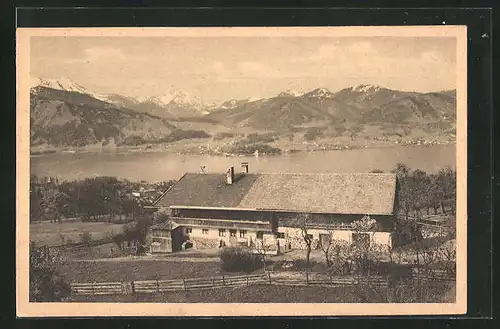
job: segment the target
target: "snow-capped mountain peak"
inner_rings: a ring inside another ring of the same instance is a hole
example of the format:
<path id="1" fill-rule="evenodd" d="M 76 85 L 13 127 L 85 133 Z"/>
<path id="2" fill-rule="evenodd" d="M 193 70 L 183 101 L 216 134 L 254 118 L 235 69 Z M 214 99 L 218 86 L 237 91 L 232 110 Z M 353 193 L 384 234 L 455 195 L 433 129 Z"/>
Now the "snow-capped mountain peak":
<path id="1" fill-rule="evenodd" d="M 240 101 L 239 101 L 235 99 L 231 99 L 231 100 L 226 101 L 222 103 L 221 103 L 219 107 L 225 109 L 230 109 L 234 108 L 239 105 Z"/>
<path id="2" fill-rule="evenodd" d="M 299 97 L 306 93 L 303 90 L 299 89 L 289 89 L 279 94 L 279 96 Z"/>
<path id="3" fill-rule="evenodd" d="M 31 82 L 31 87 L 43 87 L 60 90 L 66 91 L 70 91 L 84 93 L 89 93 L 85 88 L 68 78 L 62 77 L 64 78 L 55 79 L 33 78 Z"/>
<path id="4" fill-rule="evenodd" d="M 172 90 L 170 94 L 172 97 L 172 101 L 173 101 L 178 104 L 183 105 L 190 106 L 194 108 L 200 109 L 203 107 L 201 99 L 197 96 L 188 94 L 188 93 L 175 89 L 173 90 Z"/>
<path id="5" fill-rule="evenodd" d="M 107 96 L 103 94 L 92 92 L 87 89 L 74 81 L 66 77 L 54 79 L 38 78 L 31 78 L 31 88 L 42 87 L 70 92 L 77 92 L 83 94 L 87 94 L 95 98 L 100 100 L 107 101 Z"/>
<path id="6" fill-rule="evenodd" d="M 332 92 L 325 88 L 319 88 L 311 91 L 306 94 L 305 95 L 310 98 L 331 98 L 335 95 Z"/>
<path id="7" fill-rule="evenodd" d="M 375 92 L 381 89 L 381 87 L 379 86 L 368 84 L 361 84 L 359 85 L 353 86 L 352 89 L 353 91 L 366 93 L 367 92 Z"/>
<path id="8" fill-rule="evenodd" d="M 172 101 L 173 97 L 169 95 L 163 95 L 159 96 L 140 96 L 136 98 L 137 101 L 141 103 L 148 103 L 155 104 L 161 106 L 165 106 Z"/>
<path id="9" fill-rule="evenodd" d="M 178 105 L 183 106 L 190 107 L 196 109 L 200 109 L 203 107 L 200 98 L 196 96 L 191 95 L 185 92 L 175 89 L 171 89 L 170 91 L 162 95 L 147 96 L 137 97 L 137 101 L 143 103 L 151 103 L 163 107 L 167 106 L 168 104 L 172 102 Z"/>

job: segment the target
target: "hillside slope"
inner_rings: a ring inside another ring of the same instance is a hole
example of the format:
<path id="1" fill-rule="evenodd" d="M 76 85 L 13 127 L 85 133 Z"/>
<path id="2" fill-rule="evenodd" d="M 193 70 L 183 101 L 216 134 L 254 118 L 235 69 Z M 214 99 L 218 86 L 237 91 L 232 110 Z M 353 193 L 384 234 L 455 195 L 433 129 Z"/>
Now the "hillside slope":
<path id="1" fill-rule="evenodd" d="M 271 98 L 247 103 L 237 106 L 232 109 L 226 110 L 215 111 L 207 115 L 207 117 L 226 126 L 243 127 L 249 127 L 262 130 L 270 130 L 281 131 L 307 124 L 314 125 L 327 123 L 336 118 L 326 111 L 319 108 L 315 104 L 296 97 L 278 96 Z"/>
<path id="2" fill-rule="evenodd" d="M 40 79 L 31 89 L 31 145 L 81 146 L 110 143 L 132 145 L 161 142 L 171 142 L 181 139 L 208 138 L 208 134 L 224 136 L 245 135 L 259 133 L 270 133 L 277 142 L 293 141 L 298 142 L 322 139 L 326 143 L 331 143 L 338 138 L 391 141 L 401 137 L 436 140 L 440 136 L 453 137 L 456 117 L 456 94 L 454 90 L 429 93 L 403 92 L 372 85 L 360 85 L 344 89 L 334 93 L 324 88 L 317 88 L 308 92 L 298 91 L 287 91 L 270 98 L 237 100 L 233 99 L 212 107 L 203 107 L 198 99 L 180 91 L 173 90 L 163 96 L 144 97 L 140 99 L 114 94 L 101 94 L 87 91 L 81 86 L 68 79 L 50 80 Z"/>
<path id="3" fill-rule="evenodd" d="M 347 123 L 352 126 L 391 124 L 413 127 L 429 123 L 444 122 L 448 123 L 454 120 L 456 116 L 456 101 L 453 92 L 421 93 L 396 91 L 377 86 L 362 85 L 349 88 L 333 93 L 326 89 L 320 88 L 295 96 L 289 93 L 284 93 L 272 98 L 240 104 L 233 108 L 211 112 L 205 117 L 230 127 L 249 127 L 261 130 L 284 131 L 310 127 L 333 127 L 339 124 Z"/>
<path id="4" fill-rule="evenodd" d="M 98 143 L 106 143 L 113 140 L 118 144 L 125 143 L 133 143 L 133 139 L 153 140 L 165 137 L 175 129 L 173 125 L 161 118 L 123 108 L 118 108 L 113 105 L 79 92 L 65 91 L 40 86 L 31 89 L 30 101 L 31 145 L 47 144 L 55 146 L 83 146 Z"/>

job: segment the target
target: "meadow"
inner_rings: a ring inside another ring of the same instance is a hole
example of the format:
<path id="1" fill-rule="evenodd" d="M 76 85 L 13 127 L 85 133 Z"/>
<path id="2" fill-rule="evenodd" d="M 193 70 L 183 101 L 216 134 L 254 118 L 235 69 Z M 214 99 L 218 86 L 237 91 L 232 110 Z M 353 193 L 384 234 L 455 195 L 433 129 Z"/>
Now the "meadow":
<path id="1" fill-rule="evenodd" d="M 122 232 L 122 229 L 125 224 L 118 224 L 103 222 L 64 221 L 60 223 L 41 222 L 31 223 L 30 225 L 29 232 L 30 242 L 35 242 L 36 245 L 40 245 L 55 246 L 70 243 L 76 243 L 81 242 L 80 234 L 87 232 L 91 234 L 92 240 L 98 240 L 113 236 Z"/>
<path id="2" fill-rule="evenodd" d="M 352 286 L 339 287 L 315 286 L 288 286 L 266 285 L 253 285 L 231 288 L 224 288 L 209 290 L 196 290 L 184 292 L 173 292 L 157 294 L 118 295 L 110 296 L 74 296 L 71 301 L 80 302 L 157 302 L 180 303 L 351 303 L 374 302 L 388 302 L 381 299 L 380 292 L 368 292 Z M 449 289 L 446 293 L 439 295 L 429 295 L 427 302 L 454 302 L 455 297 L 454 289 Z"/>
<path id="3" fill-rule="evenodd" d="M 145 260 L 117 261 L 68 261 L 57 265 L 59 273 L 69 282 L 97 282 L 124 281 L 160 279 L 175 279 L 205 277 L 217 276 L 223 274 L 220 270 L 219 262 L 201 262 L 175 261 L 156 259 Z"/>

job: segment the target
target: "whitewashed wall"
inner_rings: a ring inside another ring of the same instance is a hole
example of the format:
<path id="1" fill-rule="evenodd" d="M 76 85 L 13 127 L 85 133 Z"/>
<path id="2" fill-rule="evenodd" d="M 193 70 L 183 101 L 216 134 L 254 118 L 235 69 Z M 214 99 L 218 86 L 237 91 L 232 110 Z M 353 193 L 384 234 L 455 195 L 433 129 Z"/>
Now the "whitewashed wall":
<path id="1" fill-rule="evenodd" d="M 306 248 L 305 242 L 303 241 L 301 229 L 299 228 L 283 227 L 279 227 L 277 232 L 285 234 L 285 238 L 278 239 L 281 246 L 288 248 L 290 243 L 292 249 L 302 249 Z M 336 230 L 330 231 L 323 229 L 308 229 L 308 234 L 313 235 L 313 247 L 315 249 L 320 239 L 320 234 L 328 234 L 332 231 L 334 239 L 349 242 L 347 243 L 352 243 L 352 234 L 355 232 L 348 230 Z M 392 247 L 391 232 L 370 232 L 372 243 Z"/>
<path id="2" fill-rule="evenodd" d="M 240 239 L 240 231 L 243 229 L 236 229 L 236 237 L 230 237 L 230 229 L 226 228 L 225 237 L 219 236 L 219 228 L 209 227 L 198 227 L 190 226 L 188 227 L 182 227 L 181 231 L 183 235 L 189 237 L 189 240 L 194 243 L 196 249 L 196 241 L 207 240 L 217 241 L 217 246 L 221 239 L 227 244 L 225 245 L 231 245 L 235 243 L 245 243 L 249 246 L 251 241 L 255 241 L 257 238 L 257 230 L 252 230 L 246 229 L 246 236 Z M 208 230 L 207 234 L 202 233 L 204 228 Z M 191 233 L 187 233 L 187 228 L 191 228 Z"/>

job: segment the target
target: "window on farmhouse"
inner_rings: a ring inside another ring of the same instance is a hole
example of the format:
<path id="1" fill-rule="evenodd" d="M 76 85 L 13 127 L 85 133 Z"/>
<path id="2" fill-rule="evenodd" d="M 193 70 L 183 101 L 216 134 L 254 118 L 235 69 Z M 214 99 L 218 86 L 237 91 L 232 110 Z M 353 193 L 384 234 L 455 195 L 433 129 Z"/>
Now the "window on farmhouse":
<path id="1" fill-rule="evenodd" d="M 202 229 L 202 234 L 204 235 L 208 235 L 208 229 Z"/>
<path id="2" fill-rule="evenodd" d="M 263 233 L 264 232 L 261 231 L 257 232 L 257 239 L 263 239 Z"/>
<path id="3" fill-rule="evenodd" d="M 247 231 L 245 230 L 240 230 L 240 236 L 239 234 L 240 238 L 245 238 L 247 233 Z"/>
<path id="4" fill-rule="evenodd" d="M 281 239 L 285 239 L 285 233 L 283 232 L 279 232 L 277 235 L 278 238 Z"/>
<path id="5" fill-rule="evenodd" d="M 186 234 L 188 234 L 192 233 L 192 228 L 188 227 L 186 229 Z"/>
<path id="6" fill-rule="evenodd" d="M 219 236 L 222 237 L 226 236 L 226 232 L 225 229 L 219 229 Z"/>
<path id="7" fill-rule="evenodd" d="M 367 247 L 370 245 L 370 235 L 367 233 L 352 233 L 352 240 L 353 244 L 360 246 Z"/>
<path id="8" fill-rule="evenodd" d="M 236 232 L 238 231 L 231 229 L 230 232 L 230 237 L 236 237 Z"/>

